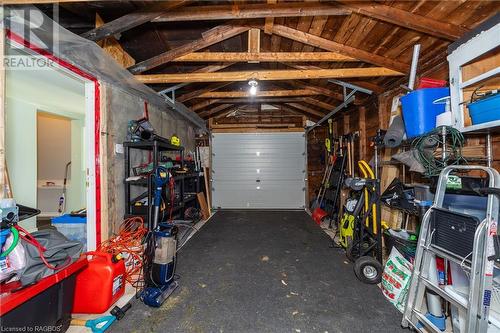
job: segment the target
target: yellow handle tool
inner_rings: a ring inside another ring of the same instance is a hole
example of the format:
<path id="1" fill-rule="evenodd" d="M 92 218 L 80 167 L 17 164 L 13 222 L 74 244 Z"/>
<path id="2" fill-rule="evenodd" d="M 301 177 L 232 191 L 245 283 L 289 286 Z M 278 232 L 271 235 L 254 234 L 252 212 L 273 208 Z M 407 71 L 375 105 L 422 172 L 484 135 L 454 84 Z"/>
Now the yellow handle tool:
<path id="1" fill-rule="evenodd" d="M 358 161 L 358 166 L 362 172 L 364 177 L 366 178 L 375 179 L 375 177 L 374 173 L 372 169 L 366 161 L 362 160 Z M 377 222 L 376 218 L 377 214 L 377 208 L 375 203 L 373 204 L 372 205 L 372 229 L 374 234 L 377 234 L 378 230 L 377 229 Z M 368 210 L 368 191 L 369 190 L 365 189 L 365 211 Z M 367 219 L 367 226 L 369 222 Z"/>

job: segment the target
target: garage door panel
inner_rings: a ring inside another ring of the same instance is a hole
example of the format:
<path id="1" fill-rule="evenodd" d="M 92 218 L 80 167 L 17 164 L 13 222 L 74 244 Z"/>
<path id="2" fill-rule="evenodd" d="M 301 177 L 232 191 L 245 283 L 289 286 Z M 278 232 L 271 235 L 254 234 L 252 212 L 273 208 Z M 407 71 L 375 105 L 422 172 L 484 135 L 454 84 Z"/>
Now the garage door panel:
<path id="1" fill-rule="evenodd" d="M 236 209 L 253 208 L 269 208 L 292 209 L 303 208 L 304 202 L 304 195 L 302 191 L 298 191 L 296 187 L 296 181 L 282 181 L 278 183 L 268 184 L 264 182 L 259 184 L 241 181 L 239 182 L 220 182 L 213 191 L 214 198 L 224 198 L 223 204 L 218 205 L 217 201 L 213 203 L 215 208 L 232 208 Z M 259 190 L 255 189 L 260 186 Z"/>
<path id="2" fill-rule="evenodd" d="M 303 208 L 305 200 L 305 138 L 303 133 L 261 133 L 257 134 L 243 133 L 215 133 L 212 140 L 212 185 L 213 189 L 212 198 L 213 206 L 217 208 Z"/>

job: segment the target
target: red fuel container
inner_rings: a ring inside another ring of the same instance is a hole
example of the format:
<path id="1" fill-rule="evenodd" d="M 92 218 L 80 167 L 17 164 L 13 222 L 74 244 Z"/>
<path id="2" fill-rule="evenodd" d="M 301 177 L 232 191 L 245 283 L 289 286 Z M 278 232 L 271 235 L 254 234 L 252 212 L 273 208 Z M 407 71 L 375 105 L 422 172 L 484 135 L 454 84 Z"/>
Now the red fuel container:
<path id="1" fill-rule="evenodd" d="M 76 285 L 72 313 L 100 314 L 104 312 L 124 294 L 125 290 L 125 264 L 123 259 L 113 262 L 113 255 L 108 253 L 96 252 L 88 252 L 87 255 L 93 257 L 89 260 L 87 268 L 81 271 L 76 278 Z"/>

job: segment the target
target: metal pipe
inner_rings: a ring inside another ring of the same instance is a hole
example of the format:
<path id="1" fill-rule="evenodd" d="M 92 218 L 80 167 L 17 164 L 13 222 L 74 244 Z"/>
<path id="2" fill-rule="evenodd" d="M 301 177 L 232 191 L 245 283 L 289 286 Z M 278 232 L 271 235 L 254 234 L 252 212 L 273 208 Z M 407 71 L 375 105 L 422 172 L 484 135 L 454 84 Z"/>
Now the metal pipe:
<path id="1" fill-rule="evenodd" d="M 442 139 L 442 160 L 444 164 L 445 165 L 446 165 L 447 151 L 446 153 L 447 148 L 446 137 L 447 133 L 446 126 L 442 126 L 442 133 L 441 131 Z"/>
<path id="2" fill-rule="evenodd" d="M 493 159 L 492 142 L 491 135 L 489 132 L 486 137 L 486 146 L 487 162 L 487 166 L 491 168 L 492 166 Z"/>
<path id="3" fill-rule="evenodd" d="M 321 119 L 314 125 L 306 129 L 306 131 L 307 133 L 311 131 L 313 129 L 322 124 L 322 123 L 330 118 L 338 112 L 349 105 L 350 103 L 354 101 L 354 96 L 350 96 L 348 99 L 339 105 L 333 110 L 326 115 Z"/>
<path id="4" fill-rule="evenodd" d="M 414 89 L 416 74 L 418 65 L 419 55 L 421 45 L 419 44 L 415 44 L 413 49 L 413 53 L 411 66 L 409 80 L 408 87 L 411 91 L 412 90 Z"/>

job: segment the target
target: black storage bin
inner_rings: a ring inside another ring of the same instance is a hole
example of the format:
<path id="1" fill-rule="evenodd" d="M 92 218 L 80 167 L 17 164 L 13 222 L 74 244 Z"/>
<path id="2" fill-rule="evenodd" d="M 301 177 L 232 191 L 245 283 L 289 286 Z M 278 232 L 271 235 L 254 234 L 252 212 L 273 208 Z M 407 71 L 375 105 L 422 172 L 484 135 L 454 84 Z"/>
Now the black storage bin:
<path id="1" fill-rule="evenodd" d="M 57 332 L 65 332 L 69 327 L 71 320 L 71 312 L 73 304 L 77 273 L 72 275 L 53 285 L 43 291 L 2 316 L 0 320 L 2 328 L 32 328 L 36 331 Z"/>
<path id="2" fill-rule="evenodd" d="M 431 214 L 430 221 L 431 233 L 432 235 L 431 244 L 443 249 L 462 258 L 466 258 L 470 262 L 472 252 L 475 232 L 480 222 L 478 218 L 473 216 L 460 213 L 440 208 L 433 208 Z"/>
<path id="3" fill-rule="evenodd" d="M 392 235 L 386 230 L 383 234 L 385 247 L 387 255 L 391 255 L 390 254 L 392 247 L 397 247 L 396 248 L 409 262 L 413 262 L 415 257 L 418 240 L 405 239 Z M 410 235 L 414 235 L 412 232 Z"/>

